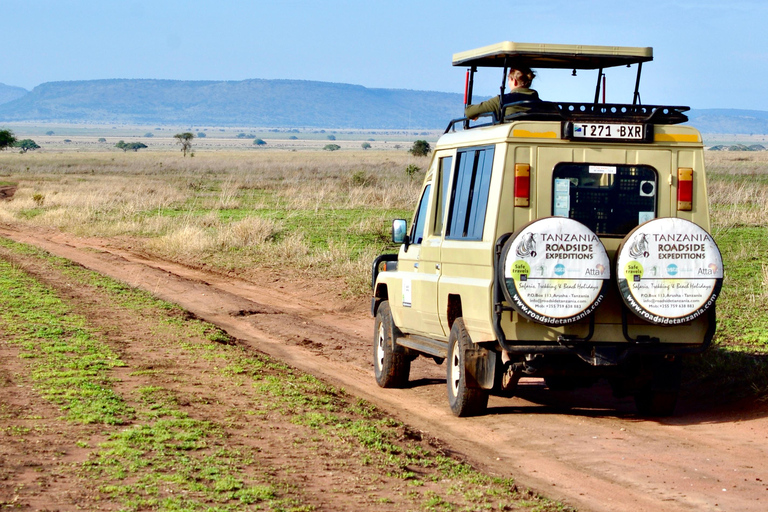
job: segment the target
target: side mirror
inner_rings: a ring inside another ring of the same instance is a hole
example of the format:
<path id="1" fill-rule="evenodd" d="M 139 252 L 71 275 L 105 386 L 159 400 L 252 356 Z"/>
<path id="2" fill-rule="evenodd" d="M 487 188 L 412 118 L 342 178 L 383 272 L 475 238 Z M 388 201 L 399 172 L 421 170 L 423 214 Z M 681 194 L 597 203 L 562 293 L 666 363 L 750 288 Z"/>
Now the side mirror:
<path id="1" fill-rule="evenodd" d="M 402 219 L 393 220 L 392 227 L 392 239 L 393 243 L 406 245 L 406 251 L 409 244 L 408 235 L 406 234 L 407 230 L 407 224 L 406 220 Z"/>

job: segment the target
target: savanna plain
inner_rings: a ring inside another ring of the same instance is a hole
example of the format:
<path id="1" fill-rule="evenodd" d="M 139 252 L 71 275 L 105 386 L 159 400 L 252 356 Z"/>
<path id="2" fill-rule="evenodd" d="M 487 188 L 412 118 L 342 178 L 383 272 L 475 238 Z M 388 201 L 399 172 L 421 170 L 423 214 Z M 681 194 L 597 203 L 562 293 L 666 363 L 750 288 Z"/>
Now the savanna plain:
<path id="1" fill-rule="evenodd" d="M 568 507 L 516 484 L 511 475 L 495 475 L 474 467 L 438 440 L 392 418 L 372 404 L 242 344 L 221 329 L 203 321 L 179 307 L 29 245 L 0 238 L 0 472 L 0 506 L 23 510 L 564 510 Z M 410 218 L 428 159 L 415 157 L 402 150 L 286 151 L 198 151 L 193 158 L 176 152 L 60 151 L 0 154 L 0 226 L 18 232 L 67 234 L 157 260 L 253 282 L 269 279 L 284 289 L 302 288 L 329 298 L 340 308 L 366 315 L 372 258 L 394 247 L 388 242 L 391 218 Z M 759 403 L 768 395 L 768 166 L 768 152 L 706 152 L 713 234 L 725 258 L 726 278 L 718 305 L 718 333 L 713 347 L 703 357 L 686 360 L 684 389 L 692 401 Z"/>

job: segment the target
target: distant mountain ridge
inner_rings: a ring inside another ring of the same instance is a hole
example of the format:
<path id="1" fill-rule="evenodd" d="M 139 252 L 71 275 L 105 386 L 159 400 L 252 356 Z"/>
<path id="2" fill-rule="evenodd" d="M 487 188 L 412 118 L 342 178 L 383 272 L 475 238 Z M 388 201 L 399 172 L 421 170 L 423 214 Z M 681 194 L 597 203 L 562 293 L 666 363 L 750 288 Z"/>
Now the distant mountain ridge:
<path id="1" fill-rule="evenodd" d="M 23 88 L 14 86 L 10 86 L 2 83 L 0 83 L 0 105 L 14 100 L 22 97 L 30 92 Z"/>
<path id="2" fill-rule="evenodd" d="M 444 127 L 450 119 L 461 115 L 463 97 L 459 94 L 408 90 L 372 89 L 357 85 L 294 80 L 193 81 L 118 79 L 84 81 L 42 83 L 24 96 L 0 106 L 0 121 L 108 122 L 138 124 L 177 124 L 221 126 L 368 128 L 408 128 L 419 129 Z"/>
<path id="3" fill-rule="evenodd" d="M 102 80 L 47 82 L 31 90 L 0 84 L 0 123 L 13 121 L 117 123 L 148 125 L 229 126 L 371 129 L 443 129 L 452 118 L 461 117 L 463 98 L 461 94 L 443 92 L 368 88 L 357 85 L 314 81 L 253 79 L 240 81 L 189 81 L 142 79 L 110 79 Z M 768 134 L 768 112 L 730 109 L 701 109 L 688 112 L 690 123 L 705 133 L 752 134 Z"/>

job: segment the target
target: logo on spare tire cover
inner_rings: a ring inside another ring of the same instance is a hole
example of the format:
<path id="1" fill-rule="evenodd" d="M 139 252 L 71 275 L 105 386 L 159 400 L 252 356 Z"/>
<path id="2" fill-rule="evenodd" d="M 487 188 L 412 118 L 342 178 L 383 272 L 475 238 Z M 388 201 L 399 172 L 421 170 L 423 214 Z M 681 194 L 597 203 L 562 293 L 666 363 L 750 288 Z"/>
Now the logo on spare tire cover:
<path id="1" fill-rule="evenodd" d="M 529 256 L 533 257 L 537 256 L 536 255 L 535 247 L 536 249 L 535 233 L 527 233 L 524 238 L 518 246 L 516 250 L 516 255 L 520 258 L 524 258 Z"/>
<path id="2" fill-rule="evenodd" d="M 645 235 L 640 235 L 642 236 L 638 237 L 629 249 L 631 258 L 649 257 L 648 246 L 649 245 Z"/>
<path id="3" fill-rule="evenodd" d="M 684 219 L 674 218 L 658 218 L 647 222 L 637 227 L 624 238 L 617 252 L 616 267 L 618 285 L 623 301 L 634 314 L 648 322 L 661 325 L 676 325 L 692 321 L 713 306 L 721 289 L 723 277 L 722 257 L 716 244 L 709 233 L 694 223 Z M 642 257 L 638 252 L 641 247 L 645 248 L 642 255 L 643 263 L 636 261 Z M 643 266 L 652 270 L 647 273 L 643 272 Z M 664 268 L 664 273 L 656 270 Z"/>
<path id="4" fill-rule="evenodd" d="M 534 321 L 549 325 L 562 325 L 576 322 L 590 315 L 602 303 L 604 283 L 610 278 L 610 264 L 604 247 L 595 233 L 582 224 L 572 219 L 561 217 L 549 217 L 529 223 L 507 240 L 502 250 L 498 279 L 506 299 L 518 313 Z"/>

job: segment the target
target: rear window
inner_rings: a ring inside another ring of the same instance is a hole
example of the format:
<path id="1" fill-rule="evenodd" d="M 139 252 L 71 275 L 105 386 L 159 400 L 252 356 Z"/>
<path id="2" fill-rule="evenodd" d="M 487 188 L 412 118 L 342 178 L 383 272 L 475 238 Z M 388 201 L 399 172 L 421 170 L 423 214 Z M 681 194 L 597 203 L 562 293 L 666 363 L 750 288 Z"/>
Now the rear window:
<path id="1" fill-rule="evenodd" d="M 640 165 L 611 165 L 580 163 L 561 163 L 556 165 L 553 174 L 553 196 L 552 201 L 553 215 L 571 218 L 584 224 L 599 235 L 610 237 L 623 237 L 636 226 L 656 217 L 657 203 L 658 173 L 653 167 Z"/>

